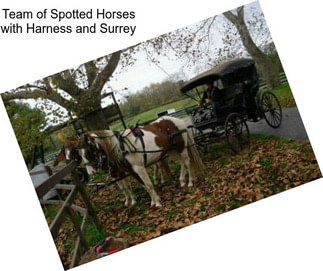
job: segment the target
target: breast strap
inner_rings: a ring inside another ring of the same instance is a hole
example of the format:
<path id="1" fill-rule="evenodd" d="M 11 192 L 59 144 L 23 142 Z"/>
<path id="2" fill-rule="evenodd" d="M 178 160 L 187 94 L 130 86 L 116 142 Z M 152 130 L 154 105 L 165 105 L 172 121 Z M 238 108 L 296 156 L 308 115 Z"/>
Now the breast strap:
<path id="1" fill-rule="evenodd" d="M 127 137 L 129 134 L 128 135 L 124 137 L 119 131 L 113 131 L 120 144 L 120 148 L 124 156 L 130 152 L 125 149 L 125 145 L 127 145 L 131 153 L 137 153 L 135 152 L 142 153 L 143 153 L 144 162 L 145 168 L 147 165 L 147 153 L 145 149 L 145 143 L 143 139 L 143 133 L 140 129 L 140 128 L 137 127 L 135 128 L 140 130 L 140 133 L 138 130 L 135 135 L 136 139 L 139 138 L 140 141 L 142 145 L 143 151 L 138 151 L 134 145 L 128 140 L 127 141 Z"/>

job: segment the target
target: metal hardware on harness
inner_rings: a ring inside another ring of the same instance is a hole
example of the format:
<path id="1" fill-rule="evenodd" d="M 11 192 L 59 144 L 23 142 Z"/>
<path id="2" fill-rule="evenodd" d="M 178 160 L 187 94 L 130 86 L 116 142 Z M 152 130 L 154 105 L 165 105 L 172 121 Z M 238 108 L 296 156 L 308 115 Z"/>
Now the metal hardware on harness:
<path id="1" fill-rule="evenodd" d="M 138 137 L 142 145 L 143 151 L 143 155 L 145 168 L 147 165 L 147 153 L 145 149 L 145 144 L 143 138 L 144 133 L 143 132 L 138 126 L 138 122 L 134 127 L 133 125 L 129 127 L 129 128 L 134 136 L 135 136 L 137 141 Z"/>
<path id="2" fill-rule="evenodd" d="M 163 149 L 153 150 L 146 150 L 145 148 L 145 144 L 143 138 L 144 134 L 140 128 L 135 126 L 131 126 L 130 128 L 130 132 L 124 136 L 123 137 L 124 130 L 123 134 L 118 131 L 113 131 L 115 135 L 120 143 L 120 147 L 122 152 L 124 156 L 130 152 L 131 153 L 142 153 L 144 158 L 144 164 L 146 168 L 147 166 L 147 154 L 150 153 L 160 153 L 164 151 Z M 143 150 L 141 151 L 136 148 L 127 137 L 131 132 L 135 137 L 139 139 L 142 145 Z M 187 132 L 187 129 L 182 129 L 168 134 L 168 136 L 169 140 L 173 141 L 176 136 L 185 132 Z M 126 144 L 129 150 L 130 151 L 125 151 L 125 146 Z M 173 146 L 176 143 L 172 142 Z M 185 147 L 189 147 L 191 146 L 187 146 Z"/>
<path id="3" fill-rule="evenodd" d="M 120 148 L 124 156 L 129 152 L 125 150 L 124 142 L 123 137 L 119 131 L 113 131 L 114 134 L 118 140 L 120 144 Z"/>
<path id="4" fill-rule="evenodd" d="M 173 138 L 180 134 L 185 133 L 183 132 L 187 132 L 187 129 L 180 129 L 182 130 L 178 130 L 174 132 L 170 133 L 169 134 L 168 136 L 170 140 L 171 140 L 175 139 Z"/>

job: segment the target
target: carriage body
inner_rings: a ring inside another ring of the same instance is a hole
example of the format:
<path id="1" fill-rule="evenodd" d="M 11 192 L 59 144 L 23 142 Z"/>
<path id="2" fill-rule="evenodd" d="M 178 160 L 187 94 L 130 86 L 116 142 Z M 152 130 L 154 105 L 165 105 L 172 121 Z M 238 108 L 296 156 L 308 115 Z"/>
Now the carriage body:
<path id="1" fill-rule="evenodd" d="M 259 80 L 254 61 L 250 59 L 238 59 L 221 64 L 212 69 L 197 76 L 190 80 L 181 88 L 181 92 L 185 95 L 196 100 L 201 99 L 201 95 L 203 91 L 203 87 L 210 82 L 216 82 L 217 87 L 221 93 L 221 96 L 207 104 L 202 105 L 193 112 L 192 120 L 195 125 L 199 125 L 203 123 L 207 126 L 206 121 L 213 123 L 213 125 L 220 125 L 224 123 L 226 117 L 231 113 L 236 112 L 242 115 L 247 119 L 254 119 L 255 116 L 259 115 L 257 108 L 259 97 Z"/>
<path id="2" fill-rule="evenodd" d="M 244 132 L 249 139 L 249 130 L 246 122 L 251 121 L 255 122 L 264 119 L 271 127 L 276 128 L 280 126 L 282 113 L 278 100 L 274 94 L 268 91 L 259 91 L 259 78 L 255 64 L 252 59 L 243 58 L 225 62 L 209 70 L 198 75 L 190 80 L 181 88 L 181 92 L 185 95 L 197 101 L 202 100 L 202 94 L 206 91 L 204 86 L 210 83 L 216 84 L 217 96 L 207 103 L 201 104 L 193 111 L 191 116 L 192 126 L 197 142 L 201 141 L 206 145 L 206 133 L 208 138 L 213 137 L 218 137 L 225 134 L 232 149 L 237 152 L 236 148 L 231 146 L 230 142 L 232 135 L 237 140 L 241 141 L 239 137 Z M 247 140 L 246 138 L 241 140 Z"/>

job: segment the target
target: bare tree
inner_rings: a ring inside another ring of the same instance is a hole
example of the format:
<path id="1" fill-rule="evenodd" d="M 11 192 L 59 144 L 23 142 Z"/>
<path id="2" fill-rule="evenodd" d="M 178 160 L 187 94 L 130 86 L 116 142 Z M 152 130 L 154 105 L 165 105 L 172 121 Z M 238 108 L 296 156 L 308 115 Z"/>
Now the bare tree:
<path id="1" fill-rule="evenodd" d="M 136 62 L 136 52 L 146 52 L 147 59 L 160 68 L 165 74 L 169 75 L 160 62 L 160 56 L 169 58 L 187 60 L 183 66 L 193 68 L 198 64 L 202 65 L 204 69 L 207 65 L 210 67 L 216 59 L 220 60 L 227 56 L 237 56 L 235 47 L 241 49 L 242 45 L 238 39 L 232 44 L 233 31 L 228 31 L 229 41 L 226 48 L 218 48 L 214 41 L 214 34 L 217 29 L 216 20 L 217 17 L 212 17 L 191 26 L 176 30 L 140 44 L 115 52 L 111 54 L 83 64 L 76 68 L 63 71 L 38 81 L 32 84 L 26 84 L 12 91 L 2 94 L 2 100 L 7 101 L 17 99 L 41 99 L 43 106 L 43 111 L 56 114 L 56 121 L 63 115 L 59 108 L 63 108 L 79 117 L 83 118 L 88 129 L 106 129 L 107 125 L 103 116 L 100 112 L 87 114 L 101 108 L 102 101 L 106 96 L 106 90 L 109 85 L 108 83 L 112 78 L 117 76 L 117 72 L 123 71 Z M 256 45 L 253 41 L 244 20 L 244 7 L 239 7 L 236 15 L 231 12 L 227 12 L 224 14 L 236 27 L 240 35 L 243 45 L 249 53 L 255 60 L 261 72 L 270 85 L 273 85 L 274 74 L 270 60 Z"/>
<path id="2" fill-rule="evenodd" d="M 57 114 L 56 121 L 62 117 L 62 113 L 56 105 L 61 107 L 74 114 L 78 117 L 84 119 L 86 127 L 90 130 L 103 129 L 107 129 L 107 124 L 103 115 L 100 111 L 102 101 L 106 96 L 105 90 L 112 77 L 116 75 L 116 70 L 122 71 L 136 62 L 135 56 L 138 51 L 145 51 L 148 60 L 158 65 L 158 56 L 163 55 L 167 56 L 169 51 L 178 53 L 184 51 L 188 54 L 189 48 L 193 47 L 195 36 L 183 28 L 174 32 L 168 33 L 153 39 L 113 53 L 110 55 L 85 63 L 74 69 L 69 69 L 40 80 L 32 84 L 27 84 L 9 92 L 2 94 L 2 99 L 6 101 L 18 99 L 40 99 L 43 103 L 42 110 Z M 181 57 L 182 55 L 175 55 L 175 57 Z M 194 49 L 191 53 L 195 54 Z"/>
<path id="3" fill-rule="evenodd" d="M 108 127 L 103 117 L 99 112 L 95 114 L 86 115 L 87 113 L 101 108 L 101 100 L 106 96 L 103 90 L 104 86 L 112 77 L 117 67 L 120 63 L 129 64 L 131 58 L 129 54 L 135 47 L 126 49 L 128 51 L 117 51 L 108 56 L 85 63 L 75 69 L 69 69 L 38 81 L 32 84 L 26 84 L 12 91 L 2 94 L 2 100 L 7 101 L 17 99 L 40 99 L 44 100 L 47 106 L 47 110 L 54 103 L 75 114 L 79 117 L 83 116 L 86 125 L 88 129 L 103 129 Z"/>
<path id="4" fill-rule="evenodd" d="M 236 28 L 240 36 L 242 42 L 244 46 L 247 51 L 255 61 L 259 71 L 267 83 L 269 87 L 273 87 L 277 85 L 278 81 L 278 68 L 267 55 L 263 52 L 261 50 L 254 42 L 250 34 L 247 26 L 244 19 L 244 6 L 237 8 L 237 15 L 230 11 L 223 13 L 223 14 Z"/>

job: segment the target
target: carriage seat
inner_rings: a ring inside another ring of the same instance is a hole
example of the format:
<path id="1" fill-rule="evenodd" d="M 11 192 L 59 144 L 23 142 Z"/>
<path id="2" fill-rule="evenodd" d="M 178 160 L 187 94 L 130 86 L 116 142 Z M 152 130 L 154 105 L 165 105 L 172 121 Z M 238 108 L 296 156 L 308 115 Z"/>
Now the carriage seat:
<path id="1" fill-rule="evenodd" d="M 241 87 L 238 85 L 232 85 L 234 86 L 230 86 L 223 89 L 223 103 L 228 106 L 232 106 L 233 105 L 239 103 L 239 101 L 243 96 L 243 92 L 242 87 Z"/>

